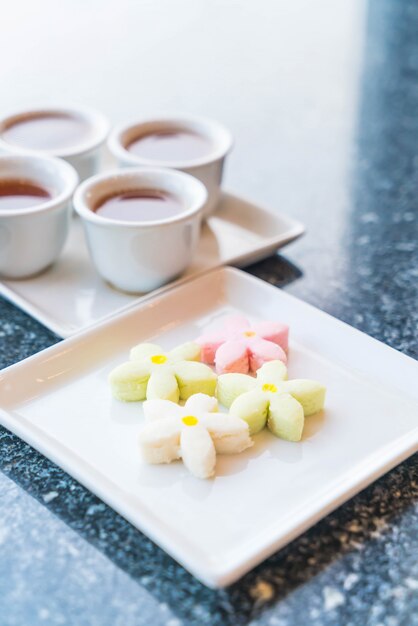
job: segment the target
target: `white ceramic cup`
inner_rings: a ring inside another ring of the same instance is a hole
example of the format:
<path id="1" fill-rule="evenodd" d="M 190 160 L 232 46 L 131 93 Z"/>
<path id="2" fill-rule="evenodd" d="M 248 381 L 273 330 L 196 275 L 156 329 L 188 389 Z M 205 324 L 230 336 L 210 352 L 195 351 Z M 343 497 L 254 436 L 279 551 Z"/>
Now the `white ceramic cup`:
<path id="1" fill-rule="evenodd" d="M 161 167 L 175 169 L 192 175 L 204 184 L 208 192 L 208 198 L 204 211 L 205 217 L 214 212 L 220 199 L 222 176 L 225 158 L 232 148 L 233 140 L 231 133 L 219 123 L 208 119 L 190 116 L 185 117 L 167 116 L 161 116 L 154 119 L 147 119 L 131 124 L 126 124 L 115 128 L 109 136 L 108 147 L 120 167 L 142 166 L 149 167 Z M 164 130 L 183 130 L 195 133 L 207 139 L 211 147 L 210 151 L 202 158 L 185 161 L 166 161 L 142 158 L 129 151 L 127 147 L 131 142 L 143 135 Z"/>
<path id="2" fill-rule="evenodd" d="M 41 154 L 63 158 L 77 170 L 80 180 L 84 180 L 97 172 L 99 168 L 102 150 L 109 131 L 109 123 L 103 114 L 92 109 L 84 107 L 73 107 L 48 106 L 16 110 L 11 113 L 0 118 L 0 153 L 7 154 L 23 154 L 30 155 Z M 36 150 L 9 142 L 3 135 L 5 130 L 18 123 L 33 118 L 58 114 L 72 117 L 83 122 L 86 126 L 86 134 L 85 138 L 75 142 L 70 148 Z"/>
<path id="3" fill-rule="evenodd" d="M 74 208 L 82 219 L 92 260 L 99 274 L 109 283 L 119 289 L 131 293 L 147 292 L 161 286 L 181 274 L 192 261 L 199 238 L 202 213 L 207 197 L 206 189 L 201 182 L 189 175 L 177 171 L 158 168 L 134 168 L 136 169 L 117 170 L 93 177 L 80 185 L 74 196 Z M 104 217 L 94 211 L 95 207 L 103 200 L 115 194 L 140 189 L 153 189 L 172 194 L 184 205 L 184 211 L 175 216 L 162 220 L 129 222 Z"/>
<path id="4" fill-rule="evenodd" d="M 78 182 L 78 176 L 73 167 L 61 160 L 49 156 L 0 156 L 0 180 L 22 180 L 34 183 L 47 190 L 52 195 L 46 201 L 28 208 L 18 209 L 8 208 L 2 203 L 3 208 L 0 208 L 0 276 L 12 279 L 28 277 L 44 270 L 56 260 L 62 249 L 68 234 L 71 212 L 71 198 Z"/>

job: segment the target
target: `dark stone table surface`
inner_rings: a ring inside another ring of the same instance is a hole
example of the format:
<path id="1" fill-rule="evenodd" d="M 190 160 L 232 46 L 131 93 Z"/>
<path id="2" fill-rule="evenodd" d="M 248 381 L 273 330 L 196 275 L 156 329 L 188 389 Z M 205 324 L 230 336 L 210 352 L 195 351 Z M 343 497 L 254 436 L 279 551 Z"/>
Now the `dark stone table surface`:
<path id="1" fill-rule="evenodd" d="M 304 33 L 313 33 L 305 49 L 296 33 L 286 40 L 286 49 L 274 47 L 261 80 L 242 71 L 235 103 L 225 103 L 224 114 L 234 128 L 240 149 L 231 161 L 227 179 L 229 185 L 293 214 L 307 224 L 307 235 L 275 256 L 250 267 L 248 271 L 307 301 L 412 357 L 418 358 L 418 3 L 413 0 L 383 0 L 309 3 L 300 1 L 287 11 L 300 11 L 295 18 Z M 205 588 L 155 545 L 55 465 L 4 429 L 0 429 L 0 626 L 56 624 L 127 626 L 305 626 L 309 625 L 410 626 L 418 623 L 418 467 L 416 455 L 403 463 L 232 586 L 219 592 Z M 58 338 L 7 301 L 0 300 L 0 367 L 4 367 L 55 343 Z M 232 104 L 238 110 L 241 96 L 255 117 L 233 123 Z M 245 64 L 260 44 L 255 23 L 254 38 L 242 53 Z M 250 3 L 235 4 L 237 24 L 243 26 Z M 281 15 L 268 0 L 258 5 L 277 21 Z M 218 16 L 207 7 L 209 34 Z M 215 2 L 219 12 L 230 10 Z M 278 37 L 284 34 L 278 23 Z"/>

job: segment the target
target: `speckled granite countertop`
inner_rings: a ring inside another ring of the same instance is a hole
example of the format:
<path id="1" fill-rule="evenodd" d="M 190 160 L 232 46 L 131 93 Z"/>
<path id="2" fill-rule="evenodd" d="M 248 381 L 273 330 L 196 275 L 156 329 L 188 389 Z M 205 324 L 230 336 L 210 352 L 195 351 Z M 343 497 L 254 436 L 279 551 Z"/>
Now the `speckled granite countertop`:
<path id="1" fill-rule="evenodd" d="M 301 0 L 282 17 L 303 25 L 306 17 L 319 28 L 303 30 L 306 46 L 296 37 L 287 39 L 286 64 L 278 54 L 268 61 L 278 86 L 281 80 L 289 89 L 266 87 L 266 76 L 234 87 L 263 113 L 257 121 L 260 147 L 246 119 L 235 119 L 226 102 L 222 111 L 210 106 L 206 112 L 229 119 L 241 145 L 228 173 L 230 185 L 292 213 L 308 225 L 307 235 L 277 255 L 247 269 L 412 357 L 418 358 L 418 4 L 412 0 L 378 0 L 311 3 Z M 307 626 L 411 626 L 418 623 L 418 468 L 416 456 L 402 464 L 231 587 L 217 592 L 202 586 L 156 546 L 64 472 L 4 429 L 0 431 L 0 626 L 54 624 L 129 626 Z M 54 335 L 7 302 L 0 299 L 0 367 L 6 366 L 58 341 Z M 277 3 L 263 0 L 264 16 L 281 22 Z M 206 18 L 209 38 L 218 17 L 208 7 Z M 249 2 L 240 4 L 241 27 L 250 15 Z M 234 18 L 223 5 L 226 20 Z M 290 63 L 292 78 L 285 72 Z M 252 100 L 255 90 L 260 100 Z"/>

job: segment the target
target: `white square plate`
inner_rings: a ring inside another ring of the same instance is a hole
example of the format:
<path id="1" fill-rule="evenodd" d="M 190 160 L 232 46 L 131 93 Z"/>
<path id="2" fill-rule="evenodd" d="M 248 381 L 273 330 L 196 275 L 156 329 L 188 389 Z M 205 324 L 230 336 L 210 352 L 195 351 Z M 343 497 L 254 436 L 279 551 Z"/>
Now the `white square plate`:
<path id="1" fill-rule="evenodd" d="M 74 333 L 118 312 L 149 295 L 135 296 L 118 292 L 103 281 L 94 270 L 89 257 L 80 220 L 76 217 L 72 224 L 70 235 L 63 253 L 57 263 L 44 273 L 31 279 L 0 282 L 0 293 L 16 304 L 60 336 L 67 337 Z M 203 226 L 201 238 L 195 260 L 180 280 L 159 290 L 166 289 L 186 278 L 223 265 L 244 266 L 273 254 L 277 249 L 300 236 L 305 231 L 302 224 L 286 216 L 271 212 L 236 196 L 225 193 L 218 210 Z"/>
<path id="2" fill-rule="evenodd" d="M 187 282 L 5 370 L 0 373 L 0 422 L 61 466 L 151 538 L 205 584 L 215 586 L 228 585 L 418 448 L 418 363 L 266 283 L 232 268 L 222 268 Z M 112 367 L 126 359 L 129 348 L 139 341 L 152 340 L 167 348 L 196 337 L 204 326 L 222 314 L 239 311 L 250 317 L 283 320 L 291 325 L 289 377 L 311 377 L 322 381 L 328 388 L 325 414 L 308 418 L 302 443 L 295 444 L 276 439 L 267 431 L 256 436 L 255 446 L 241 455 L 218 458 L 216 479 L 204 481 L 192 477 L 180 462 L 166 466 L 145 466 L 138 455 L 136 439 L 143 419 L 141 403 L 125 404 L 111 399 L 106 377 Z"/>

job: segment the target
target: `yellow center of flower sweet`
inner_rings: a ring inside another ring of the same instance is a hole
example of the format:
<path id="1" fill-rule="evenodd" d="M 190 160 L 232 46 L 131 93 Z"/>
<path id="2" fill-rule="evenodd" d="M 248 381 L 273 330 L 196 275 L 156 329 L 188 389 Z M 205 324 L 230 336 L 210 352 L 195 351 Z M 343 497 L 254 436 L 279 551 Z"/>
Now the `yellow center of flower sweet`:
<path id="1" fill-rule="evenodd" d="M 159 354 L 151 357 L 151 362 L 154 364 L 163 364 L 167 361 L 167 357 L 165 355 Z"/>
<path id="2" fill-rule="evenodd" d="M 182 422 L 187 426 L 194 426 L 198 424 L 198 420 L 195 416 L 191 415 L 187 415 L 189 416 L 185 416 L 182 418 Z"/>
<path id="3" fill-rule="evenodd" d="M 267 392 L 273 392 L 273 393 L 277 392 L 277 388 L 274 384 L 266 383 L 262 385 L 262 391 Z"/>
<path id="4" fill-rule="evenodd" d="M 245 331 L 244 334 L 245 337 L 253 337 L 257 334 L 253 331 Z"/>

